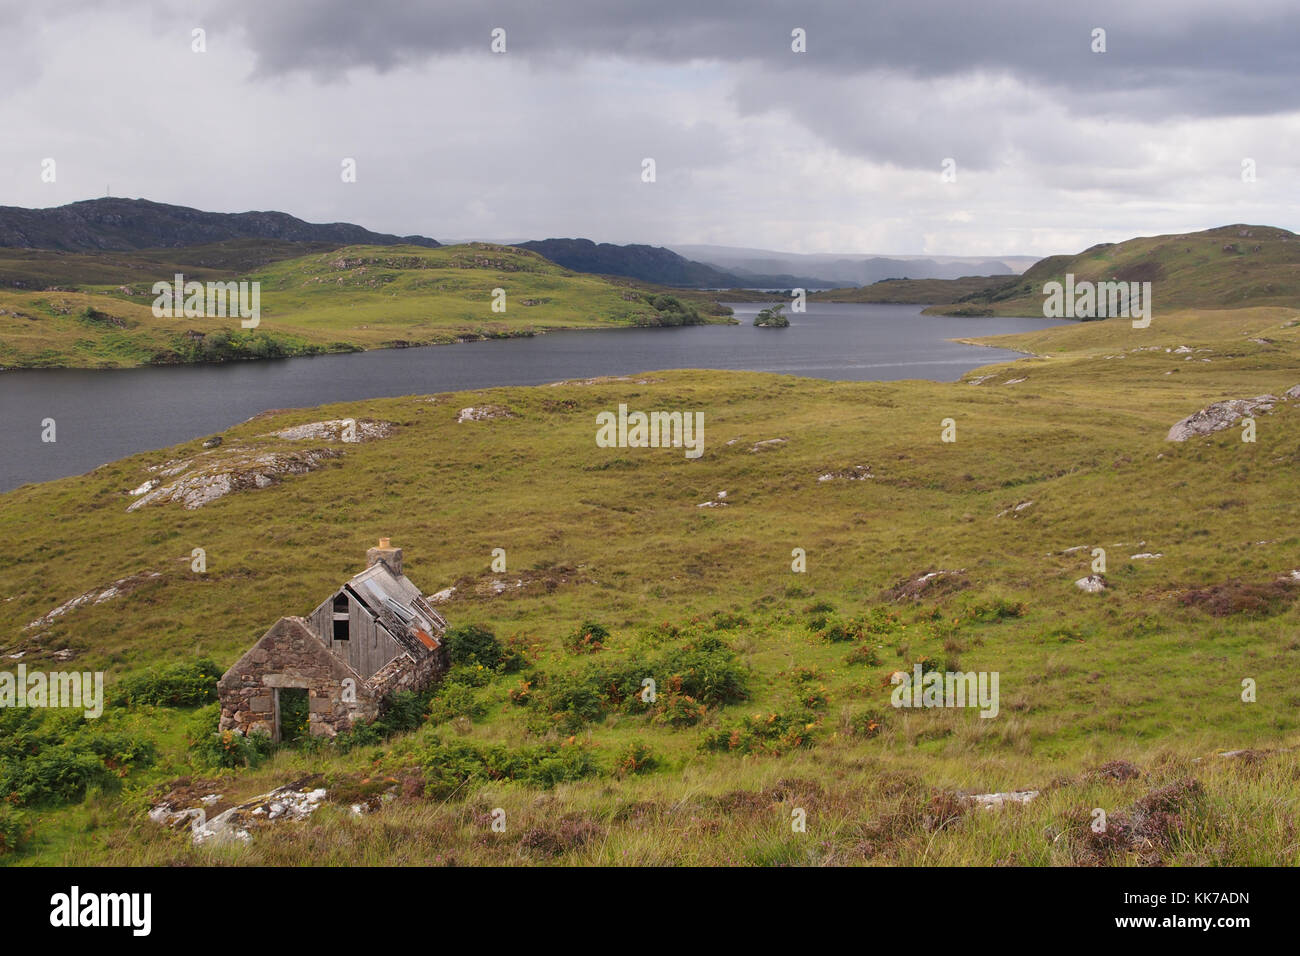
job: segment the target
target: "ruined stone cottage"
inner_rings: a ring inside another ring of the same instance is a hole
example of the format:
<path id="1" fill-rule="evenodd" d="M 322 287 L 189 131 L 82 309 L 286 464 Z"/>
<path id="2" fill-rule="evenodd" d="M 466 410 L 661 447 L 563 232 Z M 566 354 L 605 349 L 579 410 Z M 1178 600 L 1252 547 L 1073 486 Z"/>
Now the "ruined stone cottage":
<path id="1" fill-rule="evenodd" d="M 442 640 L 447 624 L 403 573 L 403 553 L 385 538 L 367 552 L 367 567 L 342 585 L 306 617 L 282 617 L 220 679 L 218 687 L 221 710 L 220 729 L 270 733 L 273 740 L 280 741 L 282 711 L 299 712 L 304 702 L 311 734 L 331 736 L 379 716 L 387 696 L 400 691 L 423 689 L 448 666 Z"/>

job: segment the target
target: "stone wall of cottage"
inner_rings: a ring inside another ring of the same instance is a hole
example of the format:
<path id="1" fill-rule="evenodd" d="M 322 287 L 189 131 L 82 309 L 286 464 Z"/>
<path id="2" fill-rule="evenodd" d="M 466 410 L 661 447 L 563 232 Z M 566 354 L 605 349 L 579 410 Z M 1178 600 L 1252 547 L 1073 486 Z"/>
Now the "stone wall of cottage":
<path id="1" fill-rule="evenodd" d="M 418 661 L 413 661 L 405 654 L 399 656 L 382 668 L 367 682 L 372 693 L 381 700 L 381 711 L 383 707 L 382 701 L 390 695 L 404 691 L 419 691 L 425 689 L 442 673 L 447 669 L 446 649 L 440 645 L 435 651 Z"/>
<path id="2" fill-rule="evenodd" d="M 372 721 L 379 713 L 379 695 L 349 666 L 331 653 L 300 617 L 280 619 L 255 646 L 224 674 L 218 685 L 221 708 L 220 729 L 273 734 L 275 690 L 285 688 L 303 688 L 309 692 L 309 730 L 314 735 L 332 736 L 350 728 L 354 721 Z"/>

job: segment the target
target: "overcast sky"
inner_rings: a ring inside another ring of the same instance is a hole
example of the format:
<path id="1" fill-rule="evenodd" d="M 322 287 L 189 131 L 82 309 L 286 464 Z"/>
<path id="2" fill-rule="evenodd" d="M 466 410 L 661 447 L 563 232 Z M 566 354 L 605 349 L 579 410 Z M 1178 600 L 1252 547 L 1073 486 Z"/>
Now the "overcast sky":
<path id="1" fill-rule="evenodd" d="M 842 2 L 531 0 L 420 3 L 413 0 L 124 0 L 120 3 L 0 0 L 0 177 L 0 205 L 52 206 L 111 193 L 228 212 L 275 208 L 311 221 L 349 221 L 380 231 L 448 239 L 582 237 L 608 242 L 707 243 L 806 252 L 980 255 L 1076 252 L 1092 243 L 1241 222 L 1300 227 L 1300 2 L 1286 0 L 1081 3 L 911 0 L 905 3 Z M 343 158 L 356 159 L 356 183 L 341 181 Z M 40 180 L 44 158 L 56 159 L 56 182 Z M 806 30 L 806 53 L 791 51 L 794 29 Z M 505 29 L 506 53 L 490 50 L 495 28 Z M 655 159 L 656 182 L 642 182 L 643 159 Z M 1105 53 L 1092 52 L 1095 28 L 1105 29 Z M 193 52 L 195 28 L 206 32 L 206 53 Z M 1256 182 L 1243 182 L 1242 163 L 1255 163 Z M 941 176 L 947 158 L 955 160 L 955 182 Z"/>

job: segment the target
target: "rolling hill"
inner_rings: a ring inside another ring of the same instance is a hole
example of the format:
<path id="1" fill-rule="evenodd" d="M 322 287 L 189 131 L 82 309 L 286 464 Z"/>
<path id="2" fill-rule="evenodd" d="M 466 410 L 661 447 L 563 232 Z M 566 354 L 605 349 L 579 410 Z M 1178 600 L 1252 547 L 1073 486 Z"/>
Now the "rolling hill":
<path id="1" fill-rule="evenodd" d="M 558 329 L 677 325 L 722 319 L 730 312 L 699 296 L 667 296 L 636 284 L 572 272 L 524 249 L 479 243 L 460 246 L 351 246 L 257 264 L 269 255 L 283 255 L 285 248 L 199 247 L 180 251 L 185 262 L 211 262 L 188 277 L 200 279 L 238 278 L 261 283 L 261 324 L 254 330 L 242 330 L 239 318 L 154 317 L 152 284 L 171 280 L 174 265 L 164 254 L 94 256 L 45 252 L 29 259 L 0 252 L 0 263 L 29 271 L 68 268 L 85 279 L 115 278 L 108 284 L 86 283 L 38 291 L 0 288 L 0 365 L 11 367 L 111 367 L 280 356 L 444 343 L 482 338 L 527 335 Z M 494 288 L 505 290 L 505 312 L 494 311 Z M 245 262 L 256 267 L 236 275 L 226 270 Z"/>
<path id="2" fill-rule="evenodd" d="M 1072 274 L 1076 281 L 1104 281 L 1151 282 L 1153 306 L 1158 312 L 1184 308 L 1227 309 L 1254 306 L 1300 306 L 1300 236 L 1276 227 L 1236 224 L 1194 233 L 1137 238 L 1122 242 L 1096 245 L 1074 256 L 1062 255 L 1045 258 L 1017 278 L 997 288 L 972 293 L 952 305 L 934 307 L 931 311 L 943 314 L 1016 315 L 1043 315 L 1043 285 Z"/>

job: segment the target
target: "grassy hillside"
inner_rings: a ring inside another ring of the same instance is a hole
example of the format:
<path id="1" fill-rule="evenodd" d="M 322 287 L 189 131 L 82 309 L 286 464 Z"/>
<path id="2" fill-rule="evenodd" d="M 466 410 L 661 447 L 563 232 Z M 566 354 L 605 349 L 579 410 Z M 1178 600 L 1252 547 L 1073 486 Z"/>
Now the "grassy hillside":
<path id="1" fill-rule="evenodd" d="M 105 367 L 262 357 L 455 342 L 469 339 L 537 334 L 549 330 L 673 324 L 708 320 L 697 312 L 724 312 L 703 297 L 662 296 L 634 285 L 570 272 L 526 250 L 477 243 L 452 247 L 353 246 L 268 262 L 283 249 L 238 250 L 225 246 L 202 256 L 196 249 L 141 257 L 9 253 L 0 267 L 49 279 L 58 272 L 80 281 L 57 283 L 76 291 L 0 290 L 0 365 Z M 254 331 L 243 331 L 237 318 L 155 318 L 152 313 L 154 281 L 169 281 L 176 270 L 201 281 L 236 277 L 261 282 L 261 325 Z M 493 312 L 493 289 L 505 289 L 505 312 Z M 237 267 L 253 259 L 257 265 L 241 273 Z M 110 283 L 99 283 L 114 269 L 121 269 Z"/>
<path id="2" fill-rule="evenodd" d="M 358 741 L 354 749 L 285 747 L 257 766 L 218 770 L 199 748 L 214 724 L 213 707 L 117 706 L 98 725 L 45 728 L 90 763 L 110 752 L 115 778 L 52 796 L 19 772 L 35 757 L 0 751 L 25 796 L 0 819 L 23 849 L 0 859 L 18 862 L 467 863 L 1299 863 L 1293 805 L 1300 793 L 1300 713 L 1297 590 L 1277 579 L 1298 566 L 1295 509 L 1300 401 L 1259 416 L 1257 443 L 1243 443 L 1236 428 L 1180 445 L 1164 441 L 1170 424 L 1215 400 L 1281 392 L 1300 381 L 1300 310 L 1168 313 L 1144 331 L 1119 320 L 1060 327 L 1010 340 L 1036 357 L 979 370 L 960 383 L 849 383 L 755 374 L 687 371 L 430 397 L 415 396 L 269 414 L 230 430 L 217 450 L 192 442 L 0 496 L 0 652 L 35 669 L 107 669 L 111 686 L 201 656 L 225 668 L 282 614 L 303 614 L 363 563 L 364 549 L 383 535 L 405 548 L 407 574 L 428 592 L 457 588 L 442 610 L 453 624 L 484 624 L 513 652 L 499 665 L 460 667 L 387 743 Z M 144 816 L 163 792 L 222 793 L 222 805 L 318 773 L 332 801 L 307 823 L 278 825 L 245 846 L 197 848 Z M 322 449 L 312 470 L 241 490 L 191 510 L 130 495 L 169 462 L 239 470 L 255 455 L 302 455 Z M 890 707 L 889 673 L 917 665 L 1000 673 L 1000 713 Z M 674 449 L 596 448 L 595 414 L 618 406 L 704 412 L 705 452 L 697 461 Z M 316 271 L 270 270 L 286 289 L 276 321 L 314 301 L 314 279 L 344 278 L 361 304 L 368 285 L 439 279 L 382 262 L 337 269 L 320 260 Z M 350 445 L 267 437 L 284 426 L 343 417 L 392 422 L 391 435 Z M 1019 788 L 1041 790 L 1035 802 L 984 812 L 961 796 Z M 1089 573 L 1094 546 L 1107 550 L 1106 592 L 1087 595 L 1072 583 Z M 643 706 L 634 692 L 648 671 L 660 686 L 659 702 Z M 500 417 L 458 423 L 459 408 L 498 405 Z M 32 629 L 24 626 L 84 593 L 92 598 Z M 1098 806 L 1118 823 L 1106 837 L 1088 829 Z M 492 548 L 506 549 L 508 571 L 490 571 Z M 206 574 L 189 570 L 193 548 L 206 550 Z M 939 441 L 944 418 L 956 421 L 957 442 Z M 791 571 L 793 548 L 806 549 L 807 572 Z M 489 826 L 498 806 L 510 821 L 504 835 Z M 806 811 L 807 833 L 791 832 L 793 810 Z M 1242 679 L 1257 682 L 1257 701 L 1242 702 Z M 347 806 L 374 799 L 376 811 L 357 817 Z"/>
<path id="3" fill-rule="evenodd" d="M 1006 275 L 996 276 L 971 276 L 954 279 L 887 279 L 862 287 L 834 289 L 810 294 L 809 299 L 813 301 L 863 303 L 928 304 L 954 303 L 967 297 L 1004 287 L 1012 279 Z"/>
<path id="4" fill-rule="evenodd" d="M 1123 242 L 1097 245 L 1075 256 L 1054 256 L 1040 261 L 1018 278 L 998 288 L 975 292 L 951 306 L 936 306 L 931 312 L 958 315 L 1043 315 L 1044 283 L 1063 280 L 1071 272 L 1077 281 L 1151 281 L 1155 314 L 1186 308 L 1231 309 L 1259 306 L 1300 307 L 1300 236 L 1276 227 L 1237 224 L 1190 234 L 1137 238 Z"/>

